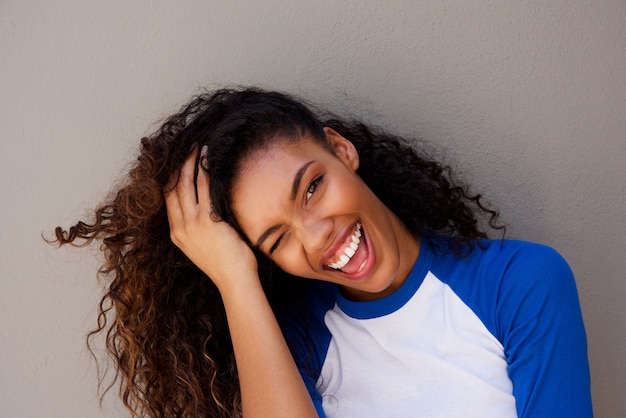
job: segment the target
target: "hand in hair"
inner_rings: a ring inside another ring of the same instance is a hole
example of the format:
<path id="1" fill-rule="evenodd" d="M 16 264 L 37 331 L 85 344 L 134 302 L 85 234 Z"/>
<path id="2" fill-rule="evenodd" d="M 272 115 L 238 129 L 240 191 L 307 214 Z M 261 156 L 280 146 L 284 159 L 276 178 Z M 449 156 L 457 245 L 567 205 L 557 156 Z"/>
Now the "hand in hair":
<path id="1" fill-rule="evenodd" d="M 197 149 L 186 160 L 179 175 L 171 179 L 165 191 L 167 211 L 171 238 L 174 244 L 182 250 L 192 262 L 213 280 L 222 295 L 226 312 L 236 360 L 241 392 L 243 416 L 302 417 L 316 417 L 314 407 L 260 284 L 256 259 L 252 251 L 227 222 L 212 220 L 208 177 L 199 166 L 195 187 L 193 182 Z M 267 397 L 266 387 L 273 387 L 274 396 Z M 247 281 L 246 285 L 242 285 L 242 281 Z"/>
<path id="2" fill-rule="evenodd" d="M 197 186 L 194 186 L 194 171 L 198 152 L 197 148 L 186 160 L 178 176 L 174 175 L 165 189 L 165 198 L 172 242 L 199 268 L 211 278 L 222 294 L 227 289 L 226 285 L 231 285 L 250 278 L 258 278 L 256 259 L 252 251 L 231 226 L 222 221 L 215 221 L 211 216 L 211 204 L 209 192 L 209 179 L 205 172 L 199 167 L 196 180 Z"/>

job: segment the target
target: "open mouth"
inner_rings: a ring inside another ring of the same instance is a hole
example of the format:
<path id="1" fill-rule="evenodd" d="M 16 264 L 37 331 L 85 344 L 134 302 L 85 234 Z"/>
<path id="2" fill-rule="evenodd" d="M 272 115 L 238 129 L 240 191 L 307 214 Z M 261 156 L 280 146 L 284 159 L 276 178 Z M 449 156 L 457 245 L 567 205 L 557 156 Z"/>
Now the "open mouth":
<path id="1" fill-rule="evenodd" d="M 356 274 L 362 271 L 366 264 L 368 252 L 366 246 L 363 241 L 364 240 L 362 227 L 361 223 L 357 223 L 353 233 L 348 237 L 337 251 L 329 260 L 327 267 L 333 270 L 342 272 L 349 275 Z"/>

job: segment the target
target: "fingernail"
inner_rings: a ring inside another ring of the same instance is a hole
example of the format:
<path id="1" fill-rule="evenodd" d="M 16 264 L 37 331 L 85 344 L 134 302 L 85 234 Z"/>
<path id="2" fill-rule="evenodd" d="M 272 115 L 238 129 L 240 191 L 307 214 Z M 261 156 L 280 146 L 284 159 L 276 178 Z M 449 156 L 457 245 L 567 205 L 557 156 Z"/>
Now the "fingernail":
<path id="1" fill-rule="evenodd" d="M 206 170 L 208 170 L 208 147 L 209 146 L 205 145 L 201 148 L 200 159 L 200 160 L 202 167 Z"/>

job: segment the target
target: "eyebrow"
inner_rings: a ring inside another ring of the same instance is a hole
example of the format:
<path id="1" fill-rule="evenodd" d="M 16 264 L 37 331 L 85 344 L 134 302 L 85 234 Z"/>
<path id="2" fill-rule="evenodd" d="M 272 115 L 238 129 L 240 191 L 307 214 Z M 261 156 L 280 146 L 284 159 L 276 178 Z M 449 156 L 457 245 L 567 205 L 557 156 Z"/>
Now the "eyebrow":
<path id="1" fill-rule="evenodd" d="M 293 180 L 290 198 L 292 202 L 295 200 L 296 196 L 301 184 L 304 175 L 308 167 L 315 162 L 315 160 L 311 160 L 300 167 L 296 173 Z M 280 228 L 280 225 L 273 225 L 267 229 L 261 234 L 255 245 L 259 250 L 263 243 L 266 239 Z"/>

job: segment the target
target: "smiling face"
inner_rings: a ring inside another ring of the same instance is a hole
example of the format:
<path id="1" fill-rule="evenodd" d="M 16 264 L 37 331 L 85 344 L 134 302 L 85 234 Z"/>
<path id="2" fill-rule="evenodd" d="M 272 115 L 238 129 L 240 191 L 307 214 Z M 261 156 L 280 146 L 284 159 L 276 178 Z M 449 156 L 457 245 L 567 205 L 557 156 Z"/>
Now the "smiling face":
<path id="1" fill-rule="evenodd" d="M 295 142 L 278 139 L 265 148 L 254 152 L 242 162 L 242 169 L 233 186 L 233 209 L 240 225 L 250 242 L 266 254 L 283 270 L 296 276 L 327 281 L 341 285 L 348 296 L 356 300 L 376 299 L 391 293 L 403 283 L 417 258 L 420 243 L 402 224 L 398 219 L 373 193 L 356 173 L 359 164 L 358 155 L 353 145 L 333 130 L 326 128 L 326 137 L 333 152 L 308 137 Z"/>

